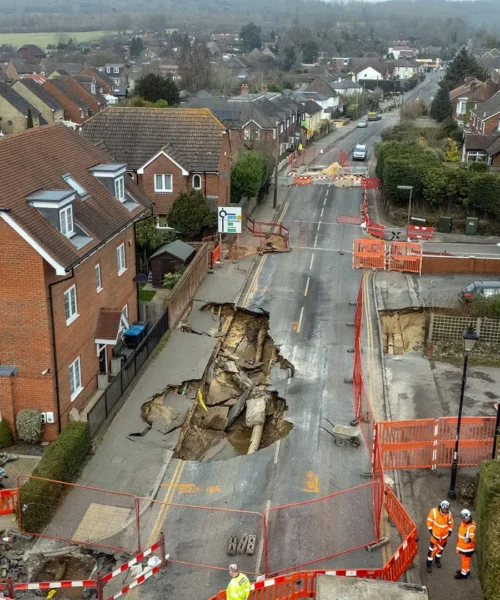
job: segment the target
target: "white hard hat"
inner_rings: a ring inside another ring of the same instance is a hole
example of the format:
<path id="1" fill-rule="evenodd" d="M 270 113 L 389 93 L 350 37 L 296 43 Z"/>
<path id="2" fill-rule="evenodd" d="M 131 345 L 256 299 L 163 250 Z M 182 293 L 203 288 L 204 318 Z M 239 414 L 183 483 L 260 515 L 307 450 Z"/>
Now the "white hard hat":
<path id="1" fill-rule="evenodd" d="M 229 565 L 229 571 L 238 571 L 238 566 L 236 564 L 233 564 Z"/>
<path id="2" fill-rule="evenodd" d="M 467 509 L 463 509 L 460 514 L 460 515 L 462 519 L 467 520 L 471 518 L 471 512 Z"/>
<path id="3" fill-rule="evenodd" d="M 448 501 L 447 500 L 443 500 L 440 504 L 440 508 L 443 510 L 448 510 L 449 512 L 450 506 L 450 505 Z"/>

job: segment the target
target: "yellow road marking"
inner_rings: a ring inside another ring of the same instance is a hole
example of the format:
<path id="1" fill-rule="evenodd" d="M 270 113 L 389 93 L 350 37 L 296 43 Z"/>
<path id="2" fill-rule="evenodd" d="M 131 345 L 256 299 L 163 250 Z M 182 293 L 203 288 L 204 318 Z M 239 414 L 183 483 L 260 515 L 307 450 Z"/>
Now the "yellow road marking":
<path id="1" fill-rule="evenodd" d="M 319 478 L 316 474 L 309 470 L 306 475 L 305 488 L 301 491 L 311 493 L 319 493 Z"/>

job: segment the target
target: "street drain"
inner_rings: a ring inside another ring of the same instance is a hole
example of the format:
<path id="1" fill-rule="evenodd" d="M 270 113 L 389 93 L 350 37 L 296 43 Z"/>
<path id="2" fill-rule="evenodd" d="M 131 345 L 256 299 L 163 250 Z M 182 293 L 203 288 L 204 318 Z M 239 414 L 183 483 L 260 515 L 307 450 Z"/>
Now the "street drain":
<path id="1" fill-rule="evenodd" d="M 266 313 L 254 312 L 225 305 L 221 307 L 210 306 L 206 309 L 220 314 L 220 330 L 215 334 L 220 340 L 203 380 L 189 383 L 183 391 L 184 396 L 196 398 L 193 408 L 182 426 L 175 454 L 178 459 L 199 461 L 224 460 L 248 453 L 251 443 L 252 431 L 257 431 L 260 438 L 257 449 L 261 449 L 286 436 L 292 428 L 292 424 L 285 420 L 286 402 L 270 386 L 272 368 L 286 369 L 288 377 L 294 376 L 294 366 L 281 356 L 269 334 L 269 317 Z M 165 416 L 165 422 L 172 422 L 170 414 Z"/>

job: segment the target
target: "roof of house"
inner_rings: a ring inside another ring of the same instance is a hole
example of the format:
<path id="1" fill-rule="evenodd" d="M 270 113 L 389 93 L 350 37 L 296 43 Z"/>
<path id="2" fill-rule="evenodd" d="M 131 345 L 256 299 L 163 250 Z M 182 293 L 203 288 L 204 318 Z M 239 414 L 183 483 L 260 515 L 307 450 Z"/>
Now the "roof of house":
<path id="1" fill-rule="evenodd" d="M 176 241 L 167 244 L 158 249 L 150 258 L 153 258 L 162 255 L 166 253 L 184 262 L 188 260 L 196 251 L 193 247 L 186 243 L 180 240 L 174 240 Z"/>
<path id="2" fill-rule="evenodd" d="M 47 81 L 47 77 L 43 75 L 39 74 L 33 74 L 29 75 L 30 74 L 23 76 L 23 80 L 32 80 L 36 82 L 40 85 L 41 85 Z"/>
<path id="3" fill-rule="evenodd" d="M 122 318 L 122 310 L 106 308 L 101 307 L 98 318 L 94 339 L 99 340 L 103 340 L 116 343 L 121 328 Z"/>
<path id="4" fill-rule="evenodd" d="M 474 77 L 469 77 L 471 78 L 466 78 L 462 84 L 456 88 L 450 91 L 450 98 L 453 100 L 462 96 L 469 93 L 469 92 L 484 83 L 482 81 Z"/>
<path id="5" fill-rule="evenodd" d="M 55 98 L 41 85 L 34 80 L 27 78 L 16 81 L 16 88 L 20 85 L 24 86 L 27 89 L 35 95 L 50 108 L 53 110 L 59 110 L 63 108 L 59 101 Z"/>
<path id="6" fill-rule="evenodd" d="M 68 98 L 80 107 L 86 109 L 90 108 L 88 101 L 76 92 L 73 88 L 68 85 L 67 81 L 68 77 L 58 77 L 49 80 L 43 85 L 45 86 L 51 83 Z"/>
<path id="7" fill-rule="evenodd" d="M 82 71 L 84 65 L 80 63 L 71 63 L 68 62 L 64 63 L 53 63 L 51 68 L 46 69 L 47 74 L 48 76 L 52 73 L 56 71 L 62 74 L 67 74 L 72 76 L 76 75 Z"/>
<path id="8" fill-rule="evenodd" d="M 349 60 L 349 68 L 351 69 L 360 67 L 364 67 L 371 66 L 377 62 L 380 62 L 380 56 L 377 61 L 376 57 L 363 57 L 351 57 Z"/>
<path id="9" fill-rule="evenodd" d="M 304 87 L 302 91 L 307 92 L 317 92 L 325 95 L 328 97 L 334 97 L 338 95 L 332 85 L 326 81 L 326 79 L 318 77 Z"/>
<path id="10" fill-rule="evenodd" d="M 16 70 L 19 75 L 38 73 L 40 72 L 40 67 L 37 62 L 32 62 L 25 60 L 21 58 L 16 59 L 14 58 L 10 61 Z"/>
<path id="11" fill-rule="evenodd" d="M 94 77 L 98 83 L 102 82 L 101 85 L 103 84 L 113 88 L 114 82 L 104 73 L 95 68 L 90 67 L 86 67 L 81 70 L 79 74 L 83 74 L 85 70 L 85 75 L 89 75 Z"/>
<path id="12" fill-rule="evenodd" d="M 482 120 L 487 119 L 499 113 L 500 113 L 500 92 L 498 92 L 474 109 L 471 109 L 471 113 L 474 113 L 478 118 Z"/>
<path id="13" fill-rule="evenodd" d="M 336 90 L 351 89 L 361 89 L 361 87 L 358 83 L 353 81 L 349 78 L 346 78 L 341 81 L 337 82 L 329 82 L 329 84 L 332 88 Z"/>
<path id="14" fill-rule="evenodd" d="M 44 51 L 39 47 L 33 44 L 25 44 L 18 49 L 18 51 L 22 49 L 26 49 L 31 52 L 34 56 L 46 56 L 46 52 Z"/>
<path id="15" fill-rule="evenodd" d="M 466 134 L 464 137 L 464 144 L 466 150 L 486 150 L 500 137 L 500 133 L 492 133 L 483 135 L 479 134 Z"/>
<path id="16" fill-rule="evenodd" d="M 131 169 L 139 169 L 168 144 L 169 148 L 164 151 L 188 171 L 218 172 L 222 141 L 225 128 L 212 112 L 205 108 L 198 109 L 184 108 L 164 108 L 110 107 L 89 119 L 82 127 L 82 135 L 95 144 L 103 142 L 116 159 L 127 163 Z"/>
<path id="17" fill-rule="evenodd" d="M 313 100 L 309 99 L 304 103 L 304 107 L 307 113 L 307 114 L 312 115 L 323 111 L 323 108 L 317 103 Z"/>
<path id="18" fill-rule="evenodd" d="M 484 83 L 478 86 L 473 90 L 469 93 L 467 99 L 470 101 L 483 102 L 487 100 L 493 96 L 499 89 L 499 85 L 491 80 L 492 79 L 487 79 Z"/>
<path id="19" fill-rule="evenodd" d="M 130 212 L 89 170 L 99 164 L 113 162 L 108 154 L 62 124 L 51 124 L 0 138 L 0 188 L 2 192 L 1 208 L 6 210 L 6 217 L 11 219 L 28 234 L 35 243 L 58 264 L 67 269 L 76 263 L 152 206 L 152 201 L 129 177 L 125 177 L 126 193 L 138 202 L 138 206 Z M 77 196 L 73 202 L 74 222 L 92 239 L 82 247 L 78 248 L 67 238 L 43 215 L 26 200 L 29 195 L 42 190 L 71 189 L 61 177 L 69 173 L 89 194 L 83 199 Z"/>
<path id="20" fill-rule="evenodd" d="M 36 116 L 40 117 L 41 115 L 40 111 L 33 106 L 22 96 L 16 91 L 7 83 L 0 83 L 0 96 L 2 97 L 13 106 L 21 113 L 25 116 L 28 116 L 28 112 L 30 111 L 32 116 Z"/>

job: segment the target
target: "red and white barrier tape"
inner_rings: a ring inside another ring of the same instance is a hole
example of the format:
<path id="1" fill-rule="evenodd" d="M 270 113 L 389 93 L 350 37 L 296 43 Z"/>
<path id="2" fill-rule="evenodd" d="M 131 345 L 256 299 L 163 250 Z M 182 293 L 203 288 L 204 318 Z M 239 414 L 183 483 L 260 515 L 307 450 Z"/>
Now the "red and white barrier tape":
<path id="1" fill-rule="evenodd" d="M 159 565 L 141 575 L 135 581 L 123 587 L 120 591 L 113 595 L 106 600 L 115 600 L 131 590 L 141 584 L 149 578 L 154 574 L 160 572 L 161 565 Z"/>
<path id="2" fill-rule="evenodd" d="M 135 565 L 153 552 L 160 548 L 160 542 L 157 542 L 147 549 L 119 567 L 108 574 L 102 579 L 103 583 L 107 583 L 112 579 L 130 568 Z"/>
<path id="3" fill-rule="evenodd" d="M 14 591 L 39 590 L 62 588 L 94 587 L 98 586 L 96 580 L 81 580 L 79 581 L 68 581 L 48 582 L 26 583 L 14 583 Z"/>
<path id="4" fill-rule="evenodd" d="M 334 570 L 330 571 L 324 570 L 316 570 L 313 572 L 319 575 L 354 577 L 361 577 L 375 573 L 380 569 L 369 570 L 371 569 L 358 569 L 356 570 Z M 251 584 L 251 590 L 257 590 L 284 583 L 290 575 L 282 575 L 274 578 L 258 581 Z"/>

